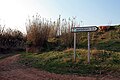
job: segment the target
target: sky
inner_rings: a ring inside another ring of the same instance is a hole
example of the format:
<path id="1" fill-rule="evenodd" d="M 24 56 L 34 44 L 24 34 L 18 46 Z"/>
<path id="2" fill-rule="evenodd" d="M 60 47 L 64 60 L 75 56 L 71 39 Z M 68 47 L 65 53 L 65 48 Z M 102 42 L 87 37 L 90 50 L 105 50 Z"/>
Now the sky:
<path id="1" fill-rule="evenodd" d="M 26 23 L 28 18 L 31 17 L 37 13 L 41 15 L 41 17 L 47 18 L 48 19 L 57 20 L 57 19 L 61 14 L 61 18 L 65 18 L 68 19 L 69 17 L 74 18 L 72 17 L 76 17 L 76 21 L 81 23 L 82 26 L 91 25 L 97 25 L 97 26 L 101 25 L 105 25 L 120 24 L 120 9 L 119 11 L 120 5 L 119 6 L 120 0 L 0 0 L 0 25 L 4 25 L 13 29 L 17 29 L 23 31 L 21 32 L 25 32 L 25 23 Z"/>

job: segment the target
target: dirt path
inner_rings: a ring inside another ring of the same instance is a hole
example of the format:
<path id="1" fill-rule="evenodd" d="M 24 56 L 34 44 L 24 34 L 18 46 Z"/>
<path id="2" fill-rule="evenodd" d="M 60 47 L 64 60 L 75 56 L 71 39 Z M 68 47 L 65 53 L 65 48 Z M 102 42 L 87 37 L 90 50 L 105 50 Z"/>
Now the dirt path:
<path id="1" fill-rule="evenodd" d="M 64 75 L 51 73 L 44 71 L 33 68 L 29 68 L 25 66 L 18 64 L 17 61 L 19 59 L 19 55 L 21 54 L 18 54 L 4 59 L 2 60 L 0 60 L 0 80 L 117 80 L 113 78 L 109 76 L 108 76 L 98 79 L 99 78 L 87 77 L 83 77 L 75 75 Z"/>

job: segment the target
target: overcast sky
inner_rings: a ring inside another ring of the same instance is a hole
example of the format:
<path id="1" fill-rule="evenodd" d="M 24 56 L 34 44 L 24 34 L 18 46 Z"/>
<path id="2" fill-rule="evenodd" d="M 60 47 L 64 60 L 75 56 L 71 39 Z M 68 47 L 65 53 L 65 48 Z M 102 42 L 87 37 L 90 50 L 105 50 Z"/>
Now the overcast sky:
<path id="1" fill-rule="evenodd" d="M 25 29 L 25 24 L 28 17 L 29 16 L 36 15 L 34 14 L 39 13 L 42 17 L 47 18 L 53 18 L 51 19 L 56 20 L 60 14 L 62 18 L 67 18 L 71 17 L 76 16 L 78 22 L 84 21 L 83 22 L 83 24 L 86 25 L 104 25 L 115 24 L 119 24 L 120 22 L 120 9 L 119 11 L 120 5 L 120 0 L 0 0 L 0 24 L 3 25 L 5 24 L 7 28 L 8 27 L 18 29 L 23 31 L 24 33 Z"/>

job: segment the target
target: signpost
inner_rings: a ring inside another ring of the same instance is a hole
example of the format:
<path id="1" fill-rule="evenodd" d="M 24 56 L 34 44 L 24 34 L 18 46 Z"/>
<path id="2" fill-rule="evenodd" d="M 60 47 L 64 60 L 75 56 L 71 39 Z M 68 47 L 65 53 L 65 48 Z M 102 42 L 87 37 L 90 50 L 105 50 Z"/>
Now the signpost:
<path id="1" fill-rule="evenodd" d="M 88 63 L 90 63 L 90 33 L 88 31 Z"/>
<path id="2" fill-rule="evenodd" d="M 74 61 L 76 61 L 76 33 L 74 33 Z"/>
<path id="3" fill-rule="evenodd" d="M 98 30 L 99 29 L 95 26 L 90 26 L 86 27 L 73 27 L 71 28 L 71 32 L 75 33 L 80 32 L 93 32 Z"/>
<path id="4" fill-rule="evenodd" d="M 88 32 L 88 59 L 88 63 L 90 63 L 90 33 L 89 32 L 94 32 L 98 30 L 99 29 L 95 26 L 90 26 L 86 27 L 73 27 L 71 28 L 71 32 L 75 33 L 74 34 L 74 59 L 76 62 L 76 33 L 79 32 Z"/>

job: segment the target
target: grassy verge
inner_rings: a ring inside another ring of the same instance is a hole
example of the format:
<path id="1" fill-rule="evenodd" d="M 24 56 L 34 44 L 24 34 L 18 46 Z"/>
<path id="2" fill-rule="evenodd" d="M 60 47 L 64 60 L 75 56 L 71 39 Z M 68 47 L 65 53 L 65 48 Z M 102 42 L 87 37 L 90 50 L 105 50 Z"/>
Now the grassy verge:
<path id="1" fill-rule="evenodd" d="M 106 74 L 110 72 L 111 72 L 115 73 L 113 72 L 119 73 L 120 71 L 120 54 L 119 52 L 115 52 L 102 50 L 92 50 L 91 53 L 92 53 L 91 56 L 91 63 L 89 64 L 87 64 L 87 50 L 86 50 L 81 49 L 77 50 L 77 58 L 75 63 L 73 60 L 73 50 L 67 50 L 62 52 L 54 51 L 49 52 L 45 52 L 41 54 L 27 53 L 22 54 L 21 57 L 21 58 L 19 62 L 25 65 L 30 66 L 37 68 L 39 68 L 50 72 L 62 74 L 69 74 L 86 75 L 91 75 Z M 120 76 L 120 74 L 117 75 Z"/>
<path id="2" fill-rule="evenodd" d="M 120 52 L 120 40 L 111 40 L 107 41 L 103 41 L 99 42 L 98 46 L 97 44 L 98 49 L 101 49 L 113 51 Z"/>

